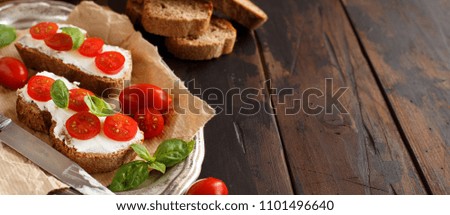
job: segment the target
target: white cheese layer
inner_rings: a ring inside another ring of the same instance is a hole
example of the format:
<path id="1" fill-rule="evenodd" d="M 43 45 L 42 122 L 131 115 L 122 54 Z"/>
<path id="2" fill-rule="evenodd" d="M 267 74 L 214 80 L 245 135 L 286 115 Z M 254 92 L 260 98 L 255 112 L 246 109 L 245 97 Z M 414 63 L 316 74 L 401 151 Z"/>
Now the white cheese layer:
<path id="1" fill-rule="evenodd" d="M 95 63 L 95 57 L 87 57 L 80 54 L 78 50 L 62 51 L 53 50 L 45 44 L 44 40 L 39 40 L 35 39 L 28 33 L 23 36 L 18 42 L 25 47 L 34 48 L 45 54 L 56 58 L 62 60 L 65 64 L 69 64 L 73 65 L 77 67 L 82 71 L 88 74 L 102 77 L 106 77 L 116 79 L 120 79 L 125 76 L 126 72 L 130 70 L 131 61 L 131 57 L 130 52 L 126 50 L 116 46 L 106 45 L 106 43 L 103 47 L 103 52 L 110 51 L 116 51 L 121 53 L 125 58 L 125 62 L 123 67 L 117 74 L 111 75 L 105 73 L 98 69 Z M 72 25 L 62 24 L 58 24 L 58 28 L 67 27 L 73 27 L 78 28 L 78 27 Z M 83 34 L 86 34 L 86 30 L 79 28 L 81 30 Z M 57 32 L 62 32 L 59 28 Z"/>
<path id="2" fill-rule="evenodd" d="M 52 117 L 52 120 L 56 121 L 56 125 L 53 131 L 51 131 L 59 140 L 64 141 L 67 146 L 75 148 L 78 152 L 95 153 L 101 153 L 103 154 L 116 152 L 128 148 L 131 144 L 139 142 L 144 139 L 143 133 L 139 130 L 133 139 L 129 141 L 115 141 L 106 136 L 103 132 L 103 123 L 106 117 L 99 117 L 101 124 L 101 132 L 96 136 L 88 140 L 81 140 L 71 137 L 66 130 L 65 121 L 77 112 L 67 109 L 58 108 L 52 100 L 45 102 L 36 101 L 31 98 L 27 92 L 28 84 L 18 90 L 18 94 L 27 102 L 34 103 L 40 108 L 38 109 L 49 111 Z M 49 77 L 55 80 L 59 79 L 65 82 L 68 89 L 79 88 L 74 84 L 70 83 L 67 79 L 49 72 L 44 71 L 35 75 Z"/>

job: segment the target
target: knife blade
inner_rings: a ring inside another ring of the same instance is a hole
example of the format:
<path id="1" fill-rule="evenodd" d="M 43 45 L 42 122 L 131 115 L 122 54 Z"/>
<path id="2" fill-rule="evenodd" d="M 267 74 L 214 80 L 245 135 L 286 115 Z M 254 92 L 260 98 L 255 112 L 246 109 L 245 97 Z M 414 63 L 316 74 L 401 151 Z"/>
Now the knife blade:
<path id="1" fill-rule="evenodd" d="M 0 114 L 0 141 L 9 146 L 30 160 L 37 165 L 76 190 L 83 194 L 106 195 L 113 195 L 115 194 L 101 184 L 77 164 L 44 142 L 16 124 L 10 119 Z"/>

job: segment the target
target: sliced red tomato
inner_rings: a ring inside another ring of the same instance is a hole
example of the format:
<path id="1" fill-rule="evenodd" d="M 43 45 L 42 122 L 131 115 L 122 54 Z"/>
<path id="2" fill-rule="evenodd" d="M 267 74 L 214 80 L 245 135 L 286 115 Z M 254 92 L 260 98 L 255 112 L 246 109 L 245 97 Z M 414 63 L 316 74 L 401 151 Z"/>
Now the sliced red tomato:
<path id="1" fill-rule="evenodd" d="M 69 90 L 69 103 L 68 107 L 73 110 L 78 112 L 83 111 L 89 111 L 89 108 L 84 101 L 84 97 L 87 95 L 94 95 L 94 93 L 90 91 L 85 89 L 77 88 L 78 89 L 73 89 Z"/>
<path id="2" fill-rule="evenodd" d="M 44 41 L 47 46 L 55 50 L 60 51 L 68 51 L 72 49 L 73 43 L 71 36 L 67 34 L 63 33 L 57 33 L 45 39 Z"/>
<path id="3" fill-rule="evenodd" d="M 81 112 L 79 112 L 70 117 L 66 122 L 65 126 L 69 134 L 74 138 L 82 140 L 87 140 L 92 138 L 99 134 L 101 129 L 101 126 L 99 118 L 95 115 L 89 112 L 85 111 Z"/>
<path id="4" fill-rule="evenodd" d="M 186 194 L 189 195 L 228 195 L 228 189 L 223 181 L 219 179 L 211 177 L 207 177 L 209 178 L 201 179 L 199 180 L 192 185 L 189 189 Z"/>
<path id="5" fill-rule="evenodd" d="M 36 39 L 40 40 L 48 38 L 52 36 L 57 33 L 58 28 L 57 24 L 52 22 L 42 22 L 40 23 L 39 23 L 30 28 L 29 32 L 34 39 Z"/>
<path id="6" fill-rule="evenodd" d="M 19 60 L 15 58 L 9 57 L 2 57 L 4 58 L 0 58 L 0 84 L 6 87 L 14 90 L 23 87 L 26 83 L 28 76 L 28 71 L 24 64 Z"/>
<path id="7" fill-rule="evenodd" d="M 138 130 L 138 126 L 136 121 L 132 118 L 128 116 L 118 113 L 116 114 L 111 116 L 107 116 L 105 120 L 103 130 L 106 136 L 114 140 L 119 141 L 128 141 L 134 138 Z"/>
<path id="8" fill-rule="evenodd" d="M 49 101 L 51 98 L 50 92 L 52 84 L 54 83 L 54 79 L 44 76 L 32 76 L 28 82 L 27 92 L 29 96 L 35 100 L 46 102 L 44 101 Z"/>
<path id="9" fill-rule="evenodd" d="M 81 55 L 88 57 L 94 57 L 100 54 L 101 54 L 103 45 L 104 45 L 104 41 L 100 38 L 87 38 L 83 43 L 78 50 Z"/>
<path id="10" fill-rule="evenodd" d="M 123 67 L 125 62 L 125 58 L 120 52 L 114 51 L 106 51 L 108 52 L 104 52 L 96 57 L 95 59 L 95 63 L 97 67 L 98 68 L 102 71 L 107 74 L 117 74 Z"/>
<path id="11" fill-rule="evenodd" d="M 137 84 L 126 88 L 121 92 L 119 96 L 119 100 L 123 113 L 127 114 L 131 114 L 135 113 L 139 110 L 147 107 L 161 111 L 164 111 L 170 109 L 172 102 L 172 98 L 164 91 L 159 87 L 149 84 Z"/>
<path id="12" fill-rule="evenodd" d="M 144 132 L 144 138 L 147 139 L 157 136 L 162 133 L 164 126 L 164 119 L 161 113 L 157 110 L 149 108 L 146 108 L 141 110 L 134 114 L 134 118 L 138 124 L 139 128 Z"/>

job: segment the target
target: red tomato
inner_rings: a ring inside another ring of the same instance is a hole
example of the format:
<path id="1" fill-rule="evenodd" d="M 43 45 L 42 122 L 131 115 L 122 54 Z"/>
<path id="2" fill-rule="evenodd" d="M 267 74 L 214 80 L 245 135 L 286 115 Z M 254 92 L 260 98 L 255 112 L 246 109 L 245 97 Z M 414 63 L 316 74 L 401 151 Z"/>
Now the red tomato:
<path id="1" fill-rule="evenodd" d="M 84 101 L 84 97 L 87 95 L 94 95 L 94 93 L 90 91 L 85 89 L 77 88 L 78 89 L 73 89 L 69 90 L 69 103 L 68 107 L 73 110 L 78 112 L 83 111 L 89 111 L 89 108 Z"/>
<path id="2" fill-rule="evenodd" d="M 136 121 L 132 118 L 128 116 L 118 113 L 117 114 L 110 116 L 106 117 L 103 130 L 105 134 L 105 135 L 114 140 L 121 141 L 128 141 L 134 138 L 138 130 L 138 126 Z"/>
<path id="3" fill-rule="evenodd" d="M 36 39 L 40 40 L 48 38 L 52 36 L 57 33 L 58 28 L 57 24 L 52 22 L 42 22 L 30 28 L 29 32 L 34 39 Z"/>
<path id="4" fill-rule="evenodd" d="M 119 94 L 119 99 L 123 113 L 127 114 L 131 114 L 135 113 L 139 110 L 147 107 L 161 111 L 168 110 L 170 107 L 172 102 L 172 98 L 164 91 L 160 88 L 156 86 L 149 84 L 137 84 L 126 88 Z"/>
<path id="5" fill-rule="evenodd" d="M 70 117 L 67 121 L 65 126 L 69 134 L 74 138 L 82 140 L 87 140 L 92 138 L 101 132 L 100 131 L 101 127 L 99 118 L 95 115 L 89 112 L 85 111 L 83 112 L 79 112 Z"/>
<path id="6" fill-rule="evenodd" d="M 104 52 L 96 57 L 95 59 L 95 63 L 98 69 L 102 71 L 107 74 L 117 74 L 123 67 L 125 62 L 125 58 L 120 52 L 112 51 L 106 51 L 108 52 Z"/>
<path id="7" fill-rule="evenodd" d="M 72 49 L 73 43 L 71 36 L 67 34 L 63 33 L 57 33 L 47 38 L 44 41 L 47 46 L 55 50 L 60 51 L 68 51 Z"/>
<path id="8" fill-rule="evenodd" d="M 199 180 L 196 182 L 191 186 L 186 194 L 189 195 L 228 195 L 228 190 L 224 182 L 223 181 L 212 177 L 210 177 L 203 179 Z"/>
<path id="9" fill-rule="evenodd" d="M 26 83 L 28 75 L 28 71 L 23 63 L 17 59 L 10 57 L 4 57 L 0 59 L 0 84 L 6 87 L 14 90 L 23 87 Z"/>
<path id="10" fill-rule="evenodd" d="M 44 101 L 49 101 L 51 98 L 50 92 L 52 84 L 54 83 L 54 79 L 44 76 L 32 76 L 28 82 L 27 92 L 31 98 L 35 99 L 33 100 L 41 101 L 46 102 Z"/>
<path id="11" fill-rule="evenodd" d="M 101 54 L 103 45 L 104 45 L 104 41 L 102 39 L 98 38 L 87 38 L 83 43 L 78 50 L 81 55 L 88 57 L 94 57 L 100 54 Z"/>
<path id="12" fill-rule="evenodd" d="M 134 116 L 134 118 L 137 122 L 139 127 L 144 133 L 144 138 L 147 139 L 157 136 L 162 133 L 164 126 L 164 119 L 160 112 L 157 110 L 149 108 L 144 108 L 146 109 L 139 110 Z"/>

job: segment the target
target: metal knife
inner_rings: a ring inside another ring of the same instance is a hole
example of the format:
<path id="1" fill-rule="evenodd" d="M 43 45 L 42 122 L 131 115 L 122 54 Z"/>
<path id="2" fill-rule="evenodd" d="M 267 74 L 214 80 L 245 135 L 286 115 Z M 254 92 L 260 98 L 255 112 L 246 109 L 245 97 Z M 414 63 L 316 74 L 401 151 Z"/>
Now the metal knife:
<path id="1" fill-rule="evenodd" d="M 68 158 L 50 146 L 16 124 L 10 119 L 0 114 L 0 141 L 6 144 L 57 178 L 83 194 L 106 195 L 113 195 L 115 194 L 101 184 L 78 165 Z"/>

